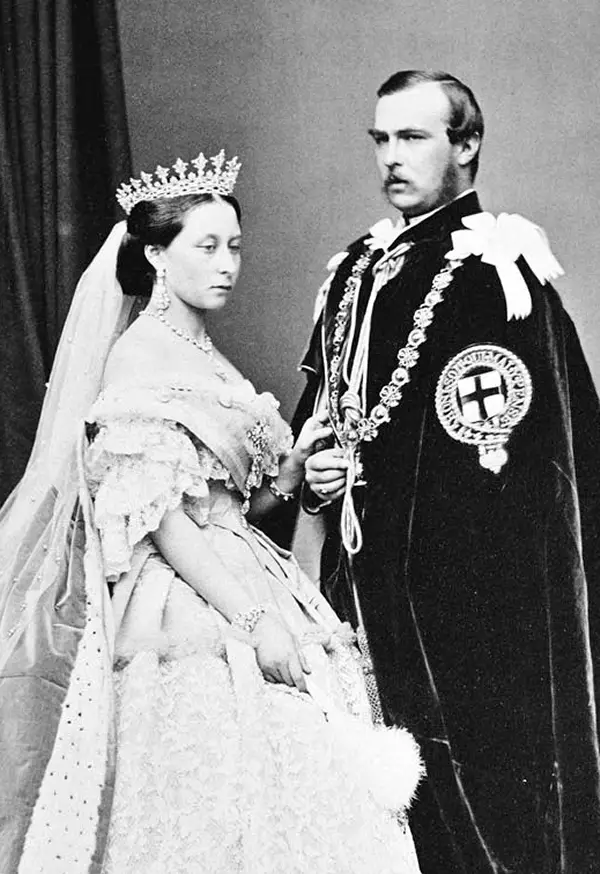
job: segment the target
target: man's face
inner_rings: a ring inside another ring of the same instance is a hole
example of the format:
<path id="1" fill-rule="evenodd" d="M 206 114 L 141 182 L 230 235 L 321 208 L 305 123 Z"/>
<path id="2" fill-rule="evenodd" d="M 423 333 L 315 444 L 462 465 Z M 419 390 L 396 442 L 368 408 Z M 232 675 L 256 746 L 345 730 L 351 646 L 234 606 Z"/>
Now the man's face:
<path id="1" fill-rule="evenodd" d="M 376 106 L 374 127 L 370 132 L 376 146 L 376 157 L 385 193 L 390 203 L 407 217 L 415 217 L 433 210 L 450 201 L 469 187 L 469 176 L 464 166 L 464 143 L 450 144 L 447 133 L 450 103 L 439 83 L 422 83 L 405 90 L 380 98 Z"/>

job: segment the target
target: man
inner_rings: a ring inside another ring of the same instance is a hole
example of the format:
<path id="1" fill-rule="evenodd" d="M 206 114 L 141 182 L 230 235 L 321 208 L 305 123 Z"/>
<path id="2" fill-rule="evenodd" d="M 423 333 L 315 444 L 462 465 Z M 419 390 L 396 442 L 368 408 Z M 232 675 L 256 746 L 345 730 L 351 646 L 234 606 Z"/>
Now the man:
<path id="1" fill-rule="evenodd" d="M 321 579 L 326 593 L 342 617 L 364 622 L 386 722 L 406 725 L 419 739 L 429 774 L 410 819 L 424 874 L 590 874 L 600 867 L 600 770 L 595 701 L 600 699 L 600 406 L 574 329 L 549 281 L 561 272 L 538 228 L 518 216 L 493 217 L 482 212 L 473 186 L 484 129 L 481 111 L 471 91 L 451 75 L 410 71 L 394 74 L 379 90 L 372 136 L 386 197 L 406 221 L 403 230 L 380 224 L 341 254 L 322 295 L 320 316 L 304 363 L 309 381 L 297 414 L 298 424 L 319 405 L 327 404 L 338 441 L 309 459 L 303 505 L 327 520 Z"/>

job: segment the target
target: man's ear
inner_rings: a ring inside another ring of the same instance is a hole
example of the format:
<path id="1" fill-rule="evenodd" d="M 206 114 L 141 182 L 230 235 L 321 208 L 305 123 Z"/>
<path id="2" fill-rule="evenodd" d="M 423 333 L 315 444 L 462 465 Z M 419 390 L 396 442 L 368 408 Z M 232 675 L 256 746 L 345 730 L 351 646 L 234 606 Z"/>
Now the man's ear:
<path id="1" fill-rule="evenodd" d="M 460 166 L 466 166 L 472 162 L 479 152 L 481 145 L 481 136 L 475 132 L 468 138 L 457 144 L 459 147 L 458 155 L 457 159 Z"/>

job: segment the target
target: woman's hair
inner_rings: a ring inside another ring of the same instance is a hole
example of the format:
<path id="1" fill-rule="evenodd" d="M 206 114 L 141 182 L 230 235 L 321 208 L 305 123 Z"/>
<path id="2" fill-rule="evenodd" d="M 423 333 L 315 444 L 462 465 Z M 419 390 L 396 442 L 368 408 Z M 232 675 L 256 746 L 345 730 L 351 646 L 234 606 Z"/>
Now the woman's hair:
<path id="1" fill-rule="evenodd" d="M 117 256 L 117 278 L 125 295 L 151 296 L 155 275 L 155 270 L 146 258 L 144 251 L 145 246 L 152 245 L 166 248 L 182 230 L 186 214 L 197 206 L 207 203 L 223 201 L 231 205 L 235 211 L 238 221 L 241 221 L 241 211 L 238 201 L 232 195 L 216 195 L 208 193 L 182 195 L 172 198 L 161 198 L 151 201 L 139 201 L 133 208 L 127 219 L 127 230 Z"/>

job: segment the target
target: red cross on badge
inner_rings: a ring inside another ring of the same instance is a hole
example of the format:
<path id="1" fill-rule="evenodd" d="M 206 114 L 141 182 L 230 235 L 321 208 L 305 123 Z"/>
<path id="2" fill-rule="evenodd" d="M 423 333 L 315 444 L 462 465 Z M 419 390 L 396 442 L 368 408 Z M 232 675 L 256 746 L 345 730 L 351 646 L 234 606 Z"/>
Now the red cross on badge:
<path id="1" fill-rule="evenodd" d="M 496 370 L 488 369 L 459 379 L 457 387 L 462 414 L 468 422 L 476 422 L 488 419 L 502 414 L 506 406 L 506 396 L 501 373 Z"/>

